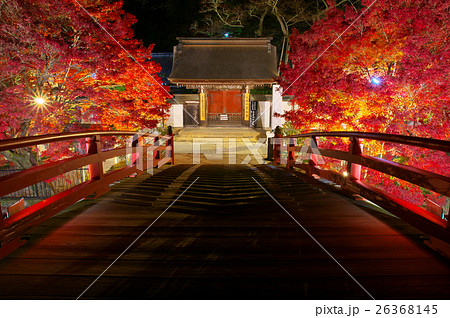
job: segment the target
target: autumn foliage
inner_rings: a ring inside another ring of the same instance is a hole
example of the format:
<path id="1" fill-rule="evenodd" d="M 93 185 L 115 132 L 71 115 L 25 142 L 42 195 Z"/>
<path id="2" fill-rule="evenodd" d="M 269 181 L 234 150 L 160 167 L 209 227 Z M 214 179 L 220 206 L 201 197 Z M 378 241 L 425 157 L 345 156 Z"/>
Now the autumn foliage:
<path id="1" fill-rule="evenodd" d="M 8 138 L 54 132 L 84 130 L 92 125 L 106 129 L 134 130 L 154 127 L 167 111 L 166 98 L 170 96 L 161 85 L 161 81 L 156 75 L 160 68 L 150 60 L 152 47 L 145 48 L 138 40 L 134 39 L 132 26 L 135 22 L 135 18 L 121 9 L 123 1 L 106 0 L 0 0 L 0 138 Z M 36 98 L 42 98 L 39 104 Z"/>
<path id="2" fill-rule="evenodd" d="M 447 0 L 423 0 L 399 1 L 377 0 L 373 6 L 364 11 L 373 1 L 362 1 L 365 6 L 360 10 L 347 6 L 345 10 L 331 9 L 327 12 L 327 18 L 316 22 L 309 31 L 301 34 L 295 31 L 291 34 L 290 65 L 283 65 L 280 83 L 285 89 L 285 93 L 293 96 L 298 109 L 285 115 L 298 128 L 305 129 L 348 130 L 371 131 L 447 139 L 450 133 L 449 112 L 449 79 L 450 73 L 448 36 L 449 10 Z M 309 67 L 308 71 L 301 75 Z"/>
<path id="3" fill-rule="evenodd" d="M 388 133 L 448 140 L 450 136 L 450 92 L 449 83 L 450 71 L 449 28 L 450 16 L 448 0 L 401 0 L 397 1 L 381 0 L 363 0 L 361 8 L 350 6 L 340 9 L 330 6 L 326 18 L 315 22 L 309 30 L 302 34 L 294 30 L 290 38 L 289 64 L 282 64 L 279 82 L 287 95 L 292 95 L 296 109 L 286 113 L 285 117 L 294 128 L 304 132 L 313 130 L 328 131 L 344 130 Z M 378 143 L 366 144 L 365 153 L 443 174 L 450 175 L 448 154 Z M 366 175 L 370 182 L 393 192 L 399 192 L 415 203 L 424 203 L 414 196 L 424 191 L 398 181 L 392 181 L 368 171 Z M 434 198 L 445 205 L 445 198 Z M 332 148 L 340 145 L 329 143 Z"/>

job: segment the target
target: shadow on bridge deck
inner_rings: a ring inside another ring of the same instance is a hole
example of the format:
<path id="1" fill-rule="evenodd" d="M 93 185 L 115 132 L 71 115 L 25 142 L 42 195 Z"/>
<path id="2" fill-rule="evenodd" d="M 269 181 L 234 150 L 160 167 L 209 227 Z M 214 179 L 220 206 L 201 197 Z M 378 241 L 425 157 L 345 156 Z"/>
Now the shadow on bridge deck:
<path id="1" fill-rule="evenodd" d="M 96 200 L 82 201 L 30 231 L 28 243 L 0 262 L 0 299 L 176 299 L 372 299 L 450 299 L 450 263 L 422 245 L 419 232 L 397 219 L 377 211 L 358 206 L 333 191 L 327 185 L 302 179 L 285 170 L 265 165 L 194 165 L 183 164 L 161 170 L 153 176 L 146 175 L 127 179 L 114 186 L 109 193 Z"/>

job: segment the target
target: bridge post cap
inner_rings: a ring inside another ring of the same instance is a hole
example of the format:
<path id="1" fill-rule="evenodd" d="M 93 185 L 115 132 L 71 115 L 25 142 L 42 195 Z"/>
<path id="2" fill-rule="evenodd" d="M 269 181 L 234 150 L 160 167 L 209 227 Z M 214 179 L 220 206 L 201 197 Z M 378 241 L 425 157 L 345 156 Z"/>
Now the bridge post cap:
<path id="1" fill-rule="evenodd" d="M 275 130 L 274 131 L 275 137 L 281 137 L 282 135 L 282 128 L 280 126 L 276 126 Z"/>

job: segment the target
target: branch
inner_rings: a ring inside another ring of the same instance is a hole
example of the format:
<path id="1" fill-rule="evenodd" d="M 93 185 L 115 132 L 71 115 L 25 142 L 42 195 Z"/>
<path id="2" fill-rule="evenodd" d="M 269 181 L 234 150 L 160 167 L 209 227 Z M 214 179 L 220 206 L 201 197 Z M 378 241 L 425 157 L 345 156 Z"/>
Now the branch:
<path id="1" fill-rule="evenodd" d="M 199 13 L 205 13 L 212 12 L 216 14 L 218 18 L 222 21 L 223 24 L 232 27 L 243 27 L 243 22 L 242 22 L 245 12 L 239 9 L 235 10 L 231 8 L 226 6 L 225 1 L 221 0 L 203 0 L 202 3 L 202 7 Z"/>

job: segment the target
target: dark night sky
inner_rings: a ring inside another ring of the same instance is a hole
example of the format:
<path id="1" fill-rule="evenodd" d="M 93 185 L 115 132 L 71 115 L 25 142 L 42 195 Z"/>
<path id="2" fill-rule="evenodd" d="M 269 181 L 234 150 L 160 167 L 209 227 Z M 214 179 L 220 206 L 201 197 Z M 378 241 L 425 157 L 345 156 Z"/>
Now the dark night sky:
<path id="1" fill-rule="evenodd" d="M 199 0 L 124 0 L 124 10 L 136 16 L 138 21 L 134 26 L 136 38 L 143 40 L 145 47 L 154 42 L 155 46 L 152 52 L 172 52 L 173 46 L 177 44 L 176 37 L 185 36 L 192 36 L 190 26 L 199 15 Z"/>

